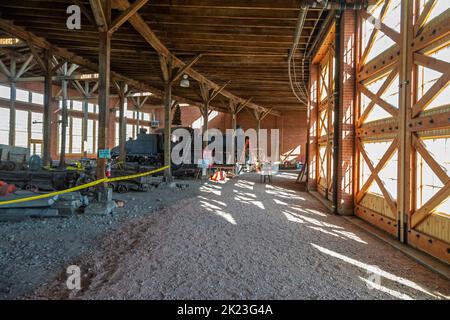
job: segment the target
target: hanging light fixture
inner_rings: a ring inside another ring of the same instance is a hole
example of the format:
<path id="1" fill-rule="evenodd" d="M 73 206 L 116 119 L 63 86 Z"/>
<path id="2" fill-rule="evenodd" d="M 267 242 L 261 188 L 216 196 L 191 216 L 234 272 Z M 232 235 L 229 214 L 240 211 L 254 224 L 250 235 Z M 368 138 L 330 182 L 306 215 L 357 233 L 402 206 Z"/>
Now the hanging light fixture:
<path id="1" fill-rule="evenodd" d="M 180 82 L 180 87 L 186 88 L 190 87 L 190 83 L 188 77 L 189 76 L 185 74 L 184 73 L 183 78 Z"/>

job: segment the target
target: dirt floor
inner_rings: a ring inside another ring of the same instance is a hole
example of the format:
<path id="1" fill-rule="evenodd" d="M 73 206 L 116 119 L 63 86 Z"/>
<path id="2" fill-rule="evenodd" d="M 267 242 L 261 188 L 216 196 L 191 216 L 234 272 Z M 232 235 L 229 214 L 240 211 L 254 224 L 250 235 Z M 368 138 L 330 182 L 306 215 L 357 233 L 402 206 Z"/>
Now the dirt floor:
<path id="1" fill-rule="evenodd" d="M 49 250 L 63 247 L 66 257 L 50 261 L 51 265 L 41 270 L 45 254 L 35 253 L 21 260 L 24 264 L 32 263 L 35 258 L 38 267 L 17 268 L 16 259 L 0 260 L 0 298 L 147 299 L 448 299 L 450 295 L 450 282 L 420 265 L 392 247 L 368 234 L 341 217 L 328 214 L 322 204 L 295 184 L 296 173 L 282 173 L 270 184 L 262 184 L 256 174 L 246 174 L 225 183 L 192 183 L 188 189 L 182 191 L 176 188 L 162 190 L 157 202 L 151 194 L 127 194 L 127 206 L 137 203 L 131 213 L 117 214 L 113 217 L 78 217 L 60 231 L 60 223 L 53 220 L 27 222 L 27 228 L 12 224 L 7 235 L 5 227 L 0 225 L 0 248 L 12 250 L 14 256 L 25 244 L 40 248 L 55 243 Z M 67 290 L 65 268 L 71 264 L 79 265 L 82 272 L 82 290 Z M 148 214 L 150 203 L 161 202 L 162 209 Z M 31 229 L 34 233 L 33 239 L 23 240 Z M 29 272 L 24 285 L 16 284 Z M 101 228 L 101 232 L 85 231 L 84 227 L 90 230 Z M 15 241 L 22 243 L 16 247 L 11 245 Z M 145 198 L 145 204 L 139 200 Z"/>
<path id="2" fill-rule="evenodd" d="M 0 222 L 0 299 L 18 298 L 35 289 L 44 286 L 63 270 L 84 255 L 88 255 L 97 248 L 102 238 L 114 232 L 125 222 L 135 220 L 140 217 L 154 214 L 158 210 L 184 198 L 192 197 L 199 194 L 199 188 L 205 182 L 189 180 L 177 180 L 176 182 L 182 185 L 189 185 L 187 189 L 172 188 L 161 186 L 148 192 L 132 192 L 124 194 L 114 194 L 113 199 L 125 200 L 125 207 L 116 209 L 115 215 L 97 215 L 81 214 L 68 217 L 45 219 L 36 219 L 18 222 Z"/>

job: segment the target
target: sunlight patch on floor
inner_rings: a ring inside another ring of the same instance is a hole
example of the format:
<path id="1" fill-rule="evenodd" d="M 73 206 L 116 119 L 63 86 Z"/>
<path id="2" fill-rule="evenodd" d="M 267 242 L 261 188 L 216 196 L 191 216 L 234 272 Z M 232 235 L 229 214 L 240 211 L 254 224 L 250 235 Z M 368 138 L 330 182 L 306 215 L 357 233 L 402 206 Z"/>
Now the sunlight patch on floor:
<path id="1" fill-rule="evenodd" d="M 378 275 L 387 279 L 401 284 L 408 287 L 424 293 L 429 295 L 434 298 L 439 298 L 436 295 L 431 293 L 414 282 L 404 278 L 395 275 L 385 271 L 376 266 L 367 264 L 363 262 L 359 261 L 325 248 L 315 244 L 311 243 L 312 246 L 321 252 L 336 258 L 365 270 L 366 272 Z"/>

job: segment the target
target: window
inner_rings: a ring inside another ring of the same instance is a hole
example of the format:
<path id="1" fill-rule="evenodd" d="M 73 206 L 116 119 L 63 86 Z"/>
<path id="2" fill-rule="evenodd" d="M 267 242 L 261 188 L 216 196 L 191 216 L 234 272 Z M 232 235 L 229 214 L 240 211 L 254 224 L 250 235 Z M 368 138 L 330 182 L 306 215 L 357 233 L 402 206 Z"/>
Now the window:
<path id="1" fill-rule="evenodd" d="M 119 139 L 120 133 L 119 128 L 119 124 L 117 121 L 115 124 L 115 146 L 118 146 L 119 144 Z"/>
<path id="2" fill-rule="evenodd" d="M 72 117 L 72 149 L 71 153 L 78 154 L 82 153 L 82 120 L 83 119 L 79 118 Z"/>
<path id="3" fill-rule="evenodd" d="M 132 138 L 136 137 L 134 135 L 134 125 L 130 124 L 127 124 L 126 127 L 126 139 L 129 140 L 127 139 Z"/>
<path id="4" fill-rule="evenodd" d="M 32 100 L 31 102 L 35 104 L 43 105 L 44 103 L 44 95 L 39 93 L 32 92 Z"/>
<path id="5" fill-rule="evenodd" d="M 87 141 L 85 144 L 85 149 L 88 154 L 94 154 L 95 152 L 94 132 L 94 127 L 95 125 L 94 120 L 89 119 L 87 125 Z"/>
<path id="6" fill-rule="evenodd" d="M 16 110 L 16 117 L 15 146 L 24 147 L 28 148 L 28 111 Z"/>
<path id="7" fill-rule="evenodd" d="M 82 102 L 73 100 L 72 103 L 72 110 L 81 111 L 83 111 L 83 106 Z"/>
<path id="8" fill-rule="evenodd" d="M 8 99 L 9 101 L 10 97 L 10 88 L 6 86 L 0 85 L 0 98 Z"/>
<path id="9" fill-rule="evenodd" d="M 443 187 L 443 183 L 418 152 L 416 161 L 417 169 L 416 175 L 417 183 L 417 196 L 416 198 L 417 202 L 416 204 L 419 209 L 423 205 Z M 423 139 L 422 141 L 430 155 L 436 160 L 445 172 L 450 172 L 450 157 L 448 156 L 450 153 L 450 138 L 437 138 L 435 139 Z M 436 210 L 440 212 L 450 214 L 450 200 L 446 200 Z"/>
<path id="10" fill-rule="evenodd" d="M 31 139 L 36 140 L 42 140 L 43 138 L 43 114 L 39 113 L 32 112 L 32 116 L 31 133 Z"/>
<path id="11" fill-rule="evenodd" d="M 0 144 L 8 144 L 9 142 L 9 109 L 5 108 L 0 108 Z"/>
<path id="12" fill-rule="evenodd" d="M 16 89 L 16 100 L 19 101 L 25 102 L 29 102 L 29 91 L 22 90 L 20 89 Z"/>
<path id="13" fill-rule="evenodd" d="M 96 113 L 96 105 L 92 104 L 93 103 L 88 103 L 88 112 L 91 113 Z"/>

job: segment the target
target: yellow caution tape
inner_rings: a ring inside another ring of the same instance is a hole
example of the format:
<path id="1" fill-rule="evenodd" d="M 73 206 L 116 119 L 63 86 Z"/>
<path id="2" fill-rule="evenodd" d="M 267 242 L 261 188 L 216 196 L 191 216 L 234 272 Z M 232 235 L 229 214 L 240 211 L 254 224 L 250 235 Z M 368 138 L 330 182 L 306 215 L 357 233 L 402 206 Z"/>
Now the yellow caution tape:
<path id="1" fill-rule="evenodd" d="M 66 193 L 80 190 L 84 189 L 103 183 L 119 181 L 123 180 L 127 180 L 136 178 L 152 174 L 166 170 L 170 166 L 165 166 L 160 168 L 150 171 L 142 173 L 131 175 L 112 178 L 104 178 L 96 180 L 92 182 L 71 188 L 65 190 L 57 191 L 40 195 L 33 196 L 29 197 L 16 199 L 12 200 L 0 201 L 0 205 L 10 204 L 24 202 L 41 199 L 50 197 Z"/>

